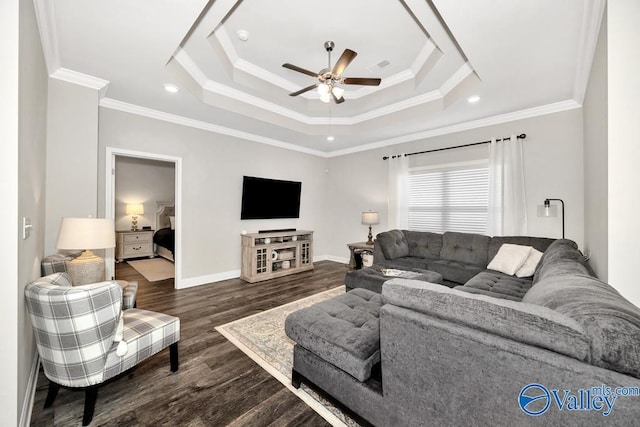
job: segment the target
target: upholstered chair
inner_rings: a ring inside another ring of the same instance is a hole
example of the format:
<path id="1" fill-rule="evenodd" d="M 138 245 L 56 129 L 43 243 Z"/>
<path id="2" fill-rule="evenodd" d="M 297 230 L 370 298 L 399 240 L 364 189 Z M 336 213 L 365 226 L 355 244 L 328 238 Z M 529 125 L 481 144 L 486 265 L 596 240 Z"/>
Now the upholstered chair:
<path id="1" fill-rule="evenodd" d="M 71 255 L 55 254 L 44 258 L 41 263 L 41 273 L 43 277 L 54 273 L 67 272 L 66 263 L 75 257 Z M 137 281 L 131 281 L 115 280 L 122 287 L 123 303 L 123 309 L 136 308 L 137 304 L 136 300 L 137 296 L 138 285 Z"/>
<path id="2" fill-rule="evenodd" d="M 92 419 L 99 386 L 106 381 L 128 370 L 147 358 L 170 346 L 171 372 L 178 371 L 178 343 L 180 336 L 180 318 L 159 313 L 137 309 L 122 310 L 122 287 L 114 281 L 71 287 L 71 281 L 67 273 L 55 273 L 31 282 L 25 289 L 25 296 L 44 373 L 50 382 L 45 408 L 51 406 L 61 386 L 85 391 L 83 425 L 88 425 Z"/>

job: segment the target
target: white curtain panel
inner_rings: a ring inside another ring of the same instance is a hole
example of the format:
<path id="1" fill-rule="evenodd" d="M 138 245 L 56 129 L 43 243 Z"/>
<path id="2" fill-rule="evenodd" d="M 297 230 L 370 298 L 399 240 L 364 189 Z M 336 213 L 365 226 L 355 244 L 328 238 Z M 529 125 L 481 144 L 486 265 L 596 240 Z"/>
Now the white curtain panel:
<path id="1" fill-rule="evenodd" d="M 394 159 L 394 158 L 387 159 L 389 163 L 388 176 L 388 229 L 408 229 L 408 189 L 409 161 L 408 157 L 402 155 Z"/>
<path id="2" fill-rule="evenodd" d="M 489 148 L 489 193 L 487 234 L 491 236 L 528 235 L 527 214 L 522 147 L 522 142 L 513 134 L 509 140 L 498 142 L 492 138 Z"/>

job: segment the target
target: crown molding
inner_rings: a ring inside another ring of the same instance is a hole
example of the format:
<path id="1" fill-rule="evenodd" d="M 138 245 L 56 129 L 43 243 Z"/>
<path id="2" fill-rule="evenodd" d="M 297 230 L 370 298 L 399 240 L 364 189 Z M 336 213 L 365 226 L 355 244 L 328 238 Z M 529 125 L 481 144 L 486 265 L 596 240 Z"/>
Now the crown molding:
<path id="1" fill-rule="evenodd" d="M 109 98 L 102 98 L 98 106 L 164 121 L 190 127 L 228 136 L 290 150 L 326 158 L 328 153 L 281 141 L 222 126 L 152 109 L 124 102 Z"/>
<path id="2" fill-rule="evenodd" d="M 589 2 L 584 2 L 580 43 L 578 50 L 576 73 L 574 81 L 574 91 L 573 95 L 576 102 L 582 105 L 586 93 L 591 69 L 597 44 L 600 28 L 606 5 L 606 0 L 596 0 Z"/>
<path id="3" fill-rule="evenodd" d="M 43 52 L 48 73 L 51 75 L 60 68 L 60 61 L 58 45 L 57 30 L 55 19 L 55 13 L 54 2 L 49 0 L 34 0 L 34 6 Z"/>
<path id="4" fill-rule="evenodd" d="M 63 68 L 60 68 L 50 75 L 50 77 L 65 81 L 92 89 L 98 90 L 102 99 L 105 95 L 110 83 L 109 81 L 75 71 Z"/>
<path id="5" fill-rule="evenodd" d="M 328 153 L 327 157 L 331 158 L 354 153 L 401 144 L 469 130 L 535 117 L 566 111 L 583 107 L 572 99 L 555 103 L 485 118 L 443 127 L 375 142 L 362 145 L 356 147 L 333 151 Z"/>

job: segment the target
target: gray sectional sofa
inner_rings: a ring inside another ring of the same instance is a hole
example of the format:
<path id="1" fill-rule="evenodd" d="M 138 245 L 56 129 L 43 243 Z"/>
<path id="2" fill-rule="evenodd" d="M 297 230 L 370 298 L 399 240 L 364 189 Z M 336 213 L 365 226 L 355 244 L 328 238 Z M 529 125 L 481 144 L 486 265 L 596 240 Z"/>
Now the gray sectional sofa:
<path id="1" fill-rule="evenodd" d="M 569 240 L 558 240 L 548 245 L 530 280 L 531 286 L 519 301 L 423 281 L 395 279 L 386 282 L 380 294 L 364 289 L 358 289 L 293 313 L 286 319 L 285 330 L 295 343 L 292 384 L 308 383 L 321 390 L 351 412 L 362 423 L 380 426 L 535 425 L 583 426 L 588 425 L 638 425 L 640 410 L 640 384 L 640 310 L 607 284 L 594 277 L 575 243 Z M 438 258 L 448 261 L 439 271 L 449 282 L 458 277 L 447 270 L 452 264 L 466 262 L 455 258 L 458 247 L 444 258 L 415 256 L 418 249 L 415 245 L 413 255 L 381 259 L 378 246 L 377 260 L 391 266 L 418 267 L 439 268 Z M 484 274 L 493 238 L 473 240 L 486 249 L 485 255 L 475 258 L 476 275 Z M 535 246 L 547 243 L 536 239 L 529 242 Z M 450 242 L 445 233 L 442 237 L 445 246 Z"/>

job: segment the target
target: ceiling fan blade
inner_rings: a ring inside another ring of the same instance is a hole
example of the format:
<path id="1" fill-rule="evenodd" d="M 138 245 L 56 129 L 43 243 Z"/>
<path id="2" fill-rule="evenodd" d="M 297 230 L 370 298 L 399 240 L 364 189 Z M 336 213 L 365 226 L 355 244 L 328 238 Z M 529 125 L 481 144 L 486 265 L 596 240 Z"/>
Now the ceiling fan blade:
<path id="1" fill-rule="evenodd" d="M 382 79 L 378 78 L 349 78 L 347 77 L 342 80 L 342 84 L 363 85 L 372 86 L 376 86 L 380 85 Z"/>
<path id="2" fill-rule="evenodd" d="M 289 96 L 296 96 L 311 90 L 317 87 L 317 84 L 314 84 L 309 86 L 292 93 L 289 94 Z"/>
<path id="3" fill-rule="evenodd" d="M 286 68 L 317 78 L 319 74 L 316 73 L 302 68 L 288 63 L 286 63 L 282 65 L 285 69 Z"/>
<path id="4" fill-rule="evenodd" d="M 333 68 L 331 72 L 336 77 L 341 75 L 344 70 L 351 62 L 355 58 L 357 54 L 356 52 L 349 49 L 345 49 L 341 56 L 336 63 Z"/>
<path id="5" fill-rule="evenodd" d="M 339 104 L 344 102 L 345 101 L 344 96 L 337 98 L 335 94 L 331 90 L 331 95 L 336 104 Z"/>

